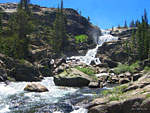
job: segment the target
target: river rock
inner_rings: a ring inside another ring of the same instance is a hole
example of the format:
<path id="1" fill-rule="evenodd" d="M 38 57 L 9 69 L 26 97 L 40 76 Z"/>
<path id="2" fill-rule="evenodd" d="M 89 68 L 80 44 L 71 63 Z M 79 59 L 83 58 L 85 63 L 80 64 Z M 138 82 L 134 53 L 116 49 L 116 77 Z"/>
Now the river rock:
<path id="1" fill-rule="evenodd" d="M 103 86 L 100 84 L 100 81 L 96 82 L 89 82 L 91 83 L 87 86 L 90 88 L 99 88 Z"/>
<path id="2" fill-rule="evenodd" d="M 142 75 L 141 73 L 136 73 L 138 74 L 134 74 L 133 77 L 133 81 L 135 81 L 139 79 Z"/>
<path id="3" fill-rule="evenodd" d="M 45 86 L 39 83 L 33 83 L 35 82 L 27 84 L 25 88 L 24 89 L 25 91 L 34 92 L 47 92 L 48 90 Z"/>
<path id="4" fill-rule="evenodd" d="M 89 85 L 91 78 L 87 75 L 80 71 L 74 68 L 70 68 L 72 69 L 67 69 L 67 70 L 54 77 L 54 81 L 55 85 L 60 86 L 77 87 L 89 86 L 87 85 Z"/>
<path id="5" fill-rule="evenodd" d="M 119 81 L 120 84 L 124 84 L 129 82 L 131 81 L 127 78 L 121 78 Z"/>

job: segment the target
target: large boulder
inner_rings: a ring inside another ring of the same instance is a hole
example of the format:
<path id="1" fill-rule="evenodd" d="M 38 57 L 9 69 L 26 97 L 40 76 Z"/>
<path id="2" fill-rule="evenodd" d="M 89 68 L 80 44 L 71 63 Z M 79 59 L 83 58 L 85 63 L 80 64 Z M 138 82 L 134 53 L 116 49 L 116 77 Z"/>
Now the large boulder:
<path id="1" fill-rule="evenodd" d="M 0 54 L 0 59 L 5 65 L 4 69 L 5 69 L 6 72 L 7 70 L 6 75 L 7 73 L 9 77 L 13 77 L 16 81 L 39 81 L 40 75 L 38 68 L 31 63 L 25 60 L 16 60 L 12 58 L 6 56 L 2 54 Z"/>
<path id="2" fill-rule="evenodd" d="M 48 90 L 45 86 L 39 83 L 33 83 L 35 82 L 27 84 L 25 88 L 24 89 L 25 91 L 34 92 L 47 92 Z"/>
<path id="3" fill-rule="evenodd" d="M 70 68 L 72 69 L 68 69 L 60 74 L 54 77 L 54 81 L 55 85 L 60 86 L 77 87 L 79 87 L 88 86 L 90 82 L 91 78 L 87 75 L 83 73 L 75 68 Z"/>

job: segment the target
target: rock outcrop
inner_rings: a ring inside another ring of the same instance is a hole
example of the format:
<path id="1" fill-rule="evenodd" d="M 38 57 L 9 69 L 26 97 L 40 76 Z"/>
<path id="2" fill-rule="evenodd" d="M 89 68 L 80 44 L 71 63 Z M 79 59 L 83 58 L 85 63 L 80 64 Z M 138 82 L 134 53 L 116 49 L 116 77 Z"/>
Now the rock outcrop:
<path id="1" fill-rule="evenodd" d="M 118 95 L 116 91 L 113 95 L 110 94 L 102 98 L 96 99 L 89 104 L 87 108 L 89 109 L 88 113 L 149 113 L 150 111 L 149 107 L 150 101 L 150 92 L 149 94 L 150 88 L 150 77 L 149 79 L 150 74 L 148 73 L 144 75 L 143 75 L 139 80 L 133 83 L 130 83 L 126 84 L 126 87 L 128 88 L 123 89 L 123 93 L 119 94 Z"/>
<path id="2" fill-rule="evenodd" d="M 37 82 L 33 83 L 35 82 L 27 84 L 25 88 L 24 89 L 25 91 L 34 92 L 45 92 L 49 91 L 45 86 L 39 83 L 35 83 Z"/>
<path id="3" fill-rule="evenodd" d="M 0 54 L 0 59 L 3 63 L 3 65 L 1 69 L 3 69 L 3 75 L 2 72 L 0 73 L 4 76 L 1 76 L 6 79 L 8 79 L 8 77 L 11 78 L 15 79 L 17 81 L 37 81 L 41 80 L 40 78 L 40 74 L 38 69 L 37 67 L 33 65 L 29 62 L 25 60 L 16 60 L 12 58 L 6 56 L 2 54 Z"/>
<path id="4" fill-rule="evenodd" d="M 72 69 L 69 69 L 65 71 L 54 77 L 54 81 L 55 85 L 62 86 L 75 87 L 79 87 L 88 86 L 91 80 L 92 80 L 89 76 L 78 70 L 74 68 L 70 68 Z"/>

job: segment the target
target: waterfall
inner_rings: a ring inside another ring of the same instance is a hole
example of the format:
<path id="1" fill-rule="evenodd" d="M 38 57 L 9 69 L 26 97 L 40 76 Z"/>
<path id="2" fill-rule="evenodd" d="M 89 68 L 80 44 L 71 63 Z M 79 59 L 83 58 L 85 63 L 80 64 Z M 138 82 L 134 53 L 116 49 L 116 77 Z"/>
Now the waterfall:
<path id="1" fill-rule="evenodd" d="M 101 46 L 102 46 L 103 43 L 106 42 L 118 40 L 118 37 L 113 37 L 115 36 L 110 35 L 110 31 L 108 30 L 101 30 L 102 32 L 102 36 L 97 37 L 97 46 L 93 49 L 88 50 L 85 56 L 73 56 L 67 59 L 70 59 L 68 60 L 72 59 L 77 60 L 75 61 L 83 63 L 89 65 L 90 65 L 92 61 L 96 64 L 100 64 L 102 62 L 98 59 L 100 58 L 95 58 L 97 53 L 98 48 Z M 94 38 L 95 40 L 95 37 Z"/>

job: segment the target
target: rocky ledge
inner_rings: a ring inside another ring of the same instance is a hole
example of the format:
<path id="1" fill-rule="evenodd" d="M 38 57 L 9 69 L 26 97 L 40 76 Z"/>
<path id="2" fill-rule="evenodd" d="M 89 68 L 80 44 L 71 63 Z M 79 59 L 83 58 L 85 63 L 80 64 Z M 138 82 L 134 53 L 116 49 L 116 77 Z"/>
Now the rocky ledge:
<path id="1" fill-rule="evenodd" d="M 120 86 L 108 91 L 110 93 L 103 93 L 104 98 L 100 98 L 96 99 L 89 104 L 87 108 L 89 109 L 88 113 L 150 113 L 150 77 L 150 73 L 148 73 L 144 75 L 137 81 L 132 83 L 125 84 L 127 85 Z"/>

